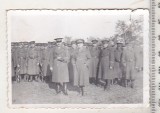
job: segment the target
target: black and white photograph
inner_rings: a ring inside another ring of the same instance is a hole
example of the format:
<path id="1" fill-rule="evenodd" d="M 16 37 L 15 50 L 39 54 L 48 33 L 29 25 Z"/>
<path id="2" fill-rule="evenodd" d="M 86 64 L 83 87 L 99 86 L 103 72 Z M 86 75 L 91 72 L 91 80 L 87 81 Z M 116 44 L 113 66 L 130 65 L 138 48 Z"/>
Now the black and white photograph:
<path id="1" fill-rule="evenodd" d="M 144 70 L 147 69 L 145 64 L 148 63 L 146 52 L 145 52 L 147 45 L 145 40 L 148 40 L 148 34 L 149 30 L 148 25 L 148 13 L 143 13 L 146 11 L 140 10 L 133 11 L 129 10 L 52 10 L 14 10 L 8 12 L 7 21 L 7 30 L 9 39 L 10 49 L 11 73 L 8 77 L 11 90 L 10 97 L 11 104 L 89 104 L 143 104 L 145 95 L 144 91 L 145 83 L 149 82 L 144 78 L 149 75 L 144 74 Z"/>

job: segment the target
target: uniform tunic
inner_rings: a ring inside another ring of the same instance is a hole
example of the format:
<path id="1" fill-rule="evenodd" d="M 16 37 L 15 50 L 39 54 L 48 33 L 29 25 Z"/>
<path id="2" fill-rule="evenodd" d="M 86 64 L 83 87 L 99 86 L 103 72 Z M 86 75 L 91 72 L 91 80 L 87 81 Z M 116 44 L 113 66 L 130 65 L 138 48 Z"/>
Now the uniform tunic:
<path id="1" fill-rule="evenodd" d="M 40 48 L 35 49 L 37 50 L 38 56 L 39 68 L 40 73 L 43 74 L 43 70 L 42 66 L 43 60 L 43 50 L 44 49 Z"/>
<path id="2" fill-rule="evenodd" d="M 66 48 L 62 45 L 59 47 L 55 47 L 55 51 L 51 53 L 51 57 L 50 66 L 53 67 L 52 74 L 52 82 L 61 83 L 65 82 L 69 82 L 69 76 L 68 67 L 69 57 L 69 53 Z M 61 60 L 58 59 L 58 57 L 61 57 Z"/>
<path id="3" fill-rule="evenodd" d="M 47 47 L 44 52 L 45 54 L 45 61 L 46 61 L 44 65 L 45 65 L 44 69 L 44 73 L 46 73 L 43 75 L 47 76 L 51 76 L 52 74 L 51 70 L 50 69 L 51 65 L 52 67 L 54 62 L 53 61 L 53 57 L 55 49 L 55 47 Z"/>
<path id="4" fill-rule="evenodd" d="M 126 79 L 134 80 L 135 78 L 135 74 L 134 70 L 135 66 L 135 53 L 133 49 L 134 48 L 128 47 L 124 48 L 124 51 L 122 57 L 122 62 L 127 65 L 125 67 L 126 75 Z"/>
<path id="5" fill-rule="evenodd" d="M 98 65 L 99 61 L 99 57 L 100 51 L 98 47 L 92 47 L 90 50 L 91 57 L 90 64 L 90 77 L 92 77 L 96 78 L 97 77 Z"/>
<path id="6" fill-rule="evenodd" d="M 28 49 L 28 74 L 31 75 L 35 75 L 39 74 L 39 67 L 38 62 L 39 64 L 38 59 L 38 53 L 36 49 L 37 48 L 32 48 L 32 47 Z"/>
<path id="7" fill-rule="evenodd" d="M 78 75 L 76 63 L 77 56 L 78 52 L 77 49 L 71 48 L 70 49 L 70 61 L 68 65 L 69 71 L 69 75 L 70 79 L 69 79 L 72 84 L 74 85 L 78 85 Z"/>
<path id="8" fill-rule="evenodd" d="M 77 72 L 78 70 L 78 75 L 77 79 L 78 83 L 77 85 L 81 86 L 85 86 L 89 84 L 89 72 L 88 65 L 88 61 L 91 57 L 89 51 L 86 47 L 82 47 L 84 48 L 78 49 L 77 59 L 76 62 Z"/>
<path id="9" fill-rule="evenodd" d="M 117 47 L 114 52 L 115 59 L 114 60 L 114 78 L 122 78 L 122 56 L 123 50 L 122 49 L 118 50 Z"/>
<path id="10" fill-rule="evenodd" d="M 111 48 L 107 47 L 108 48 L 104 48 L 101 52 L 101 56 L 99 57 L 101 57 L 99 71 L 98 75 L 99 73 L 98 77 L 102 79 L 113 79 L 113 73 L 114 75 L 113 71 L 113 67 L 114 63 L 113 61 L 114 57 L 112 56 L 114 56 L 113 51 Z M 112 67 L 112 69 L 109 68 Z"/>
<path id="11" fill-rule="evenodd" d="M 18 54 L 17 52 L 18 56 L 18 63 L 20 66 L 20 73 L 18 74 L 26 74 L 27 72 L 27 58 L 28 54 L 26 49 L 23 47 L 21 48 L 19 48 L 18 52 L 17 50 Z"/>
<path id="12" fill-rule="evenodd" d="M 135 55 L 136 59 L 135 60 L 135 66 L 139 68 L 139 69 L 143 67 L 143 48 L 139 46 L 137 47 L 138 46 L 134 47 Z"/>
<path id="13" fill-rule="evenodd" d="M 48 75 L 47 74 L 47 67 L 49 62 L 48 61 L 49 57 L 48 59 L 48 55 L 47 48 L 45 48 L 40 51 L 42 52 L 41 55 L 42 53 L 41 57 L 42 55 L 41 60 L 41 65 L 43 77 L 44 76 Z"/>
<path id="14" fill-rule="evenodd" d="M 16 48 L 14 46 L 11 51 L 12 52 L 11 57 L 12 63 L 11 61 L 12 65 L 11 63 L 12 67 L 12 77 L 15 76 L 16 72 L 15 74 L 16 71 L 15 68 L 17 64 L 16 63 Z"/>

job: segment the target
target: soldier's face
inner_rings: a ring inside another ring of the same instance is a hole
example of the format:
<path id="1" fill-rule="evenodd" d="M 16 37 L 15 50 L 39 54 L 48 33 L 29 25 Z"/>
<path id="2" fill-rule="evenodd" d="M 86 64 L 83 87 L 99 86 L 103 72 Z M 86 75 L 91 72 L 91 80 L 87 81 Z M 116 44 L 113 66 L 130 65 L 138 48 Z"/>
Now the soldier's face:
<path id="1" fill-rule="evenodd" d="M 72 44 L 72 46 L 74 49 L 78 46 L 76 44 Z"/>
<path id="2" fill-rule="evenodd" d="M 36 45 L 32 44 L 31 43 L 31 47 L 34 47 Z"/>
<path id="3" fill-rule="evenodd" d="M 57 46 L 60 46 L 62 43 L 63 42 L 57 42 Z"/>
<path id="4" fill-rule="evenodd" d="M 80 48 L 83 47 L 84 44 L 83 43 L 79 43 L 77 46 Z"/>
<path id="5" fill-rule="evenodd" d="M 105 48 L 108 47 L 108 43 L 106 43 L 102 46 Z"/>
<path id="6" fill-rule="evenodd" d="M 121 48 L 122 46 L 122 44 L 118 43 L 117 46 L 117 48 Z"/>
<path id="7" fill-rule="evenodd" d="M 97 45 L 97 43 L 93 43 L 93 46 L 96 47 Z"/>

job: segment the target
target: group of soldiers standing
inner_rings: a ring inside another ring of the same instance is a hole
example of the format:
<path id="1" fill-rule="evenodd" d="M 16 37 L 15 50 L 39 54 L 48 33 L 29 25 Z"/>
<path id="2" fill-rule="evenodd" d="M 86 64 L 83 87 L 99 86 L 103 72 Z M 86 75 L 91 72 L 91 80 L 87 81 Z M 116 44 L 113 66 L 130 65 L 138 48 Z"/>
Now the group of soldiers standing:
<path id="1" fill-rule="evenodd" d="M 100 44 L 98 40 L 94 39 L 89 44 L 82 39 L 73 40 L 70 44 L 63 42 L 63 38 L 56 38 L 54 42 L 42 43 L 35 43 L 35 41 L 27 42 L 22 42 L 12 43 L 12 77 L 15 77 L 17 82 L 20 82 L 23 75 L 23 79 L 28 82 L 32 82 L 34 80 L 38 82 L 39 80 L 44 81 L 47 76 L 48 66 L 51 73 L 51 82 L 54 82 L 56 85 L 56 91 L 58 95 L 62 90 L 66 96 L 68 95 L 67 90 L 67 83 L 70 82 L 74 86 L 78 86 L 81 94 L 84 95 L 85 86 L 90 84 L 94 84 L 98 87 L 102 82 L 104 90 L 110 90 L 110 86 L 113 84 L 121 85 L 125 87 L 129 87 L 134 88 L 134 82 L 136 78 L 135 70 L 138 72 L 143 70 L 143 56 L 142 49 L 129 43 L 125 45 L 123 38 L 118 38 L 115 42 L 111 40 L 107 39 L 102 40 Z"/>

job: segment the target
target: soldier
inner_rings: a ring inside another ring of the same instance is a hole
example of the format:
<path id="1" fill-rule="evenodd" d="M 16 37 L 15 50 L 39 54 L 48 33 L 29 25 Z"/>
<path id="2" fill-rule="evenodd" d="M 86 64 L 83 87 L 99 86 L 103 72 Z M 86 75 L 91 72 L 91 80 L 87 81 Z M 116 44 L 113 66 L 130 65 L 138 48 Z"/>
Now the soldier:
<path id="1" fill-rule="evenodd" d="M 122 38 L 118 38 L 117 41 L 117 46 L 114 52 L 114 59 L 115 57 L 114 62 L 114 72 L 115 72 L 114 76 L 115 74 L 114 79 L 114 84 L 118 84 L 122 82 L 121 79 L 122 81 L 122 55 L 123 51 L 122 47 L 124 42 Z"/>
<path id="2" fill-rule="evenodd" d="M 36 50 L 38 55 L 39 69 L 39 73 L 36 77 L 35 75 L 35 80 L 38 82 L 43 72 L 41 71 L 43 71 L 42 68 L 42 59 L 43 55 L 42 44 L 40 43 L 36 43 Z"/>
<path id="3" fill-rule="evenodd" d="M 125 81 L 125 85 L 126 87 L 131 86 L 129 87 L 134 88 L 135 72 L 134 74 L 135 64 L 135 60 L 136 56 L 135 58 L 135 53 L 133 49 L 132 44 L 127 44 L 123 51 L 122 60 L 123 64 L 125 67 L 126 74 Z"/>
<path id="4" fill-rule="evenodd" d="M 12 41 L 11 46 L 11 59 L 12 63 L 11 61 L 12 65 L 11 63 L 12 67 L 12 78 L 15 77 L 16 73 L 16 69 L 15 71 L 16 67 L 16 53 L 15 55 L 16 51 L 16 43 L 13 43 Z"/>
<path id="5" fill-rule="evenodd" d="M 28 72 L 26 71 L 27 69 L 27 54 L 25 50 L 24 49 L 24 44 L 22 41 L 20 44 L 20 48 L 18 50 L 18 54 L 17 52 L 18 56 L 18 65 L 17 63 L 18 67 L 17 65 L 19 71 L 18 71 L 17 75 L 18 73 L 17 78 L 17 82 L 20 82 L 23 74 L 24 75 Z"/>
<path id="6" fill-rule="evenodd" d="M 62 84 L 64 89 L 64 94 L 67 95 L 68 95 L 67 90 L 67 82 L 69 82 L 69 77 L 68 66 L 69 58 L 69 54 L 65 47 L 64 48 L 64 43 L 62 43 L 62 39 L 64 38 L 56 38 L 55 41 L 56 39 L 57 46 L 55 47 L 55 51 L 51 53 L 51 57 L 49 58 L 51 58 L 50 65 L 51 66 L 50 69 L 52 72 L 52 82 L 56 83 L 57 89 L 57 94 L 61 92 L 60 87 Z M 53 61 L 53 65 L 52 63 Z M 63 68 L 63 72 L 62 70 Z"/>
<path id="7" fill-rule="evenodd" d="M 38 57 L 38 53 L 35 47 L 35 41 L 31 41 L 30 44 L 30 48 L 28 50 L 28 74 L 30 77 L 29 78 L 29 82 L 32 82 L 33 81 L 33 77 L 34 75 L 36 82 L 39 75 L 39 66 Z"/>
<path id="8" fill-rule="evenodd" d="M 78 86 L 78 78 L 77 80 L 78 74 L 76 65 L 77 53 L 78 53 L 77 48 L 76 41 L 72 41 L 71 43 L 70 54 L 70 58 L 69 69 L 70 81 L 74 86 Z"/>
<path id="9" fill-rule="evenodd" d="M 138 44 L 134 46 L 134 50 L 136 58 L 135 64 L 137 72 L 138 71 L 139 72 L 143 70 L 143 50 L 142 45 Z"/>
<path id="10" fill-rule="evenodd" d="M 98 47 L 98 40 L 94 39 L 96 40 L 92 40 L 92 45 L 93 45 L 90 49 L 91 58 L 90 67 L 90 79 L 91 85 L 92 83 L 96 85 L 97 83 L 98 68 L 99 60 L 100 49 Z"/>
<path id="11" fill-rule="evenodd" d="M 115 53 L 114 53 L 116 48 L 115 45 L 114 41 L 110 40 L 109 44 L 110 56 L 109 54 L 110 60 L 110 72 L 112 76 L 111 79 L 111 84 L 113 84 L 115 73 L 114 65 L 115 61 Z"/>
<path id="12" fill-rule="evenodd" d="M 76 65 L 78 73 L 77 82 L 78 80 L 78 86 L 79 86 L 82 93 L 82 97 L 84 94 L 84 87 L 88 85 L 89 83 L 89 76 L 88 67 L 88 63 L 87 63 L 88 61 L 91 57 L 89 51 L 85 46 L 84 48 L 84 40 L 82 39 L 80 39 L 76 41 L 78 47 L 77 52 L 78 50 L 77 56 Z"/>
<path id="13" fill-rule="evenodd" d="M 26 57 L 25 62 L 26 65 L 24 71 L 25 75 L 24 76 L 24 80 L 27 81 L 29 80 L 28 69 L 28 42 L 24 42 L 24 47 L 25 59 Z"/>
<path id="14" fill-rule="evenodd" d="M 40 66 L 40 73 L 41 81 L 44 82 L 44 77 L 46 77 L 47 71 L 48 62 L 47 59 L 47 44 L 46 43 L 42 43 L 41 45 L 41 49 L 40 54 L 41 52 Z"/>
<path id="15" fill-rule="evenodd" d="M 100 70 L 98 77 L 104 80 L 105 80 L 104 90 L 110 90 L 110 87 L 111 81 L 113 78 L 113 73 L 112 68 L 113 70 L 113 65 L 112 61 L 113 63 L 111 56 L 114 56 L 110 54 L 114 54 L 113 53 L 110 49 L 108 45 L 109 45 L 109 39 L 106 39 L 102 41 L 103 47 L 102 52 L 101 50 L 101 54 L 100 58 L 101 56 L 100 60 L 101 58 L 100 63 L 100 67 L 99 72 Z"/>

